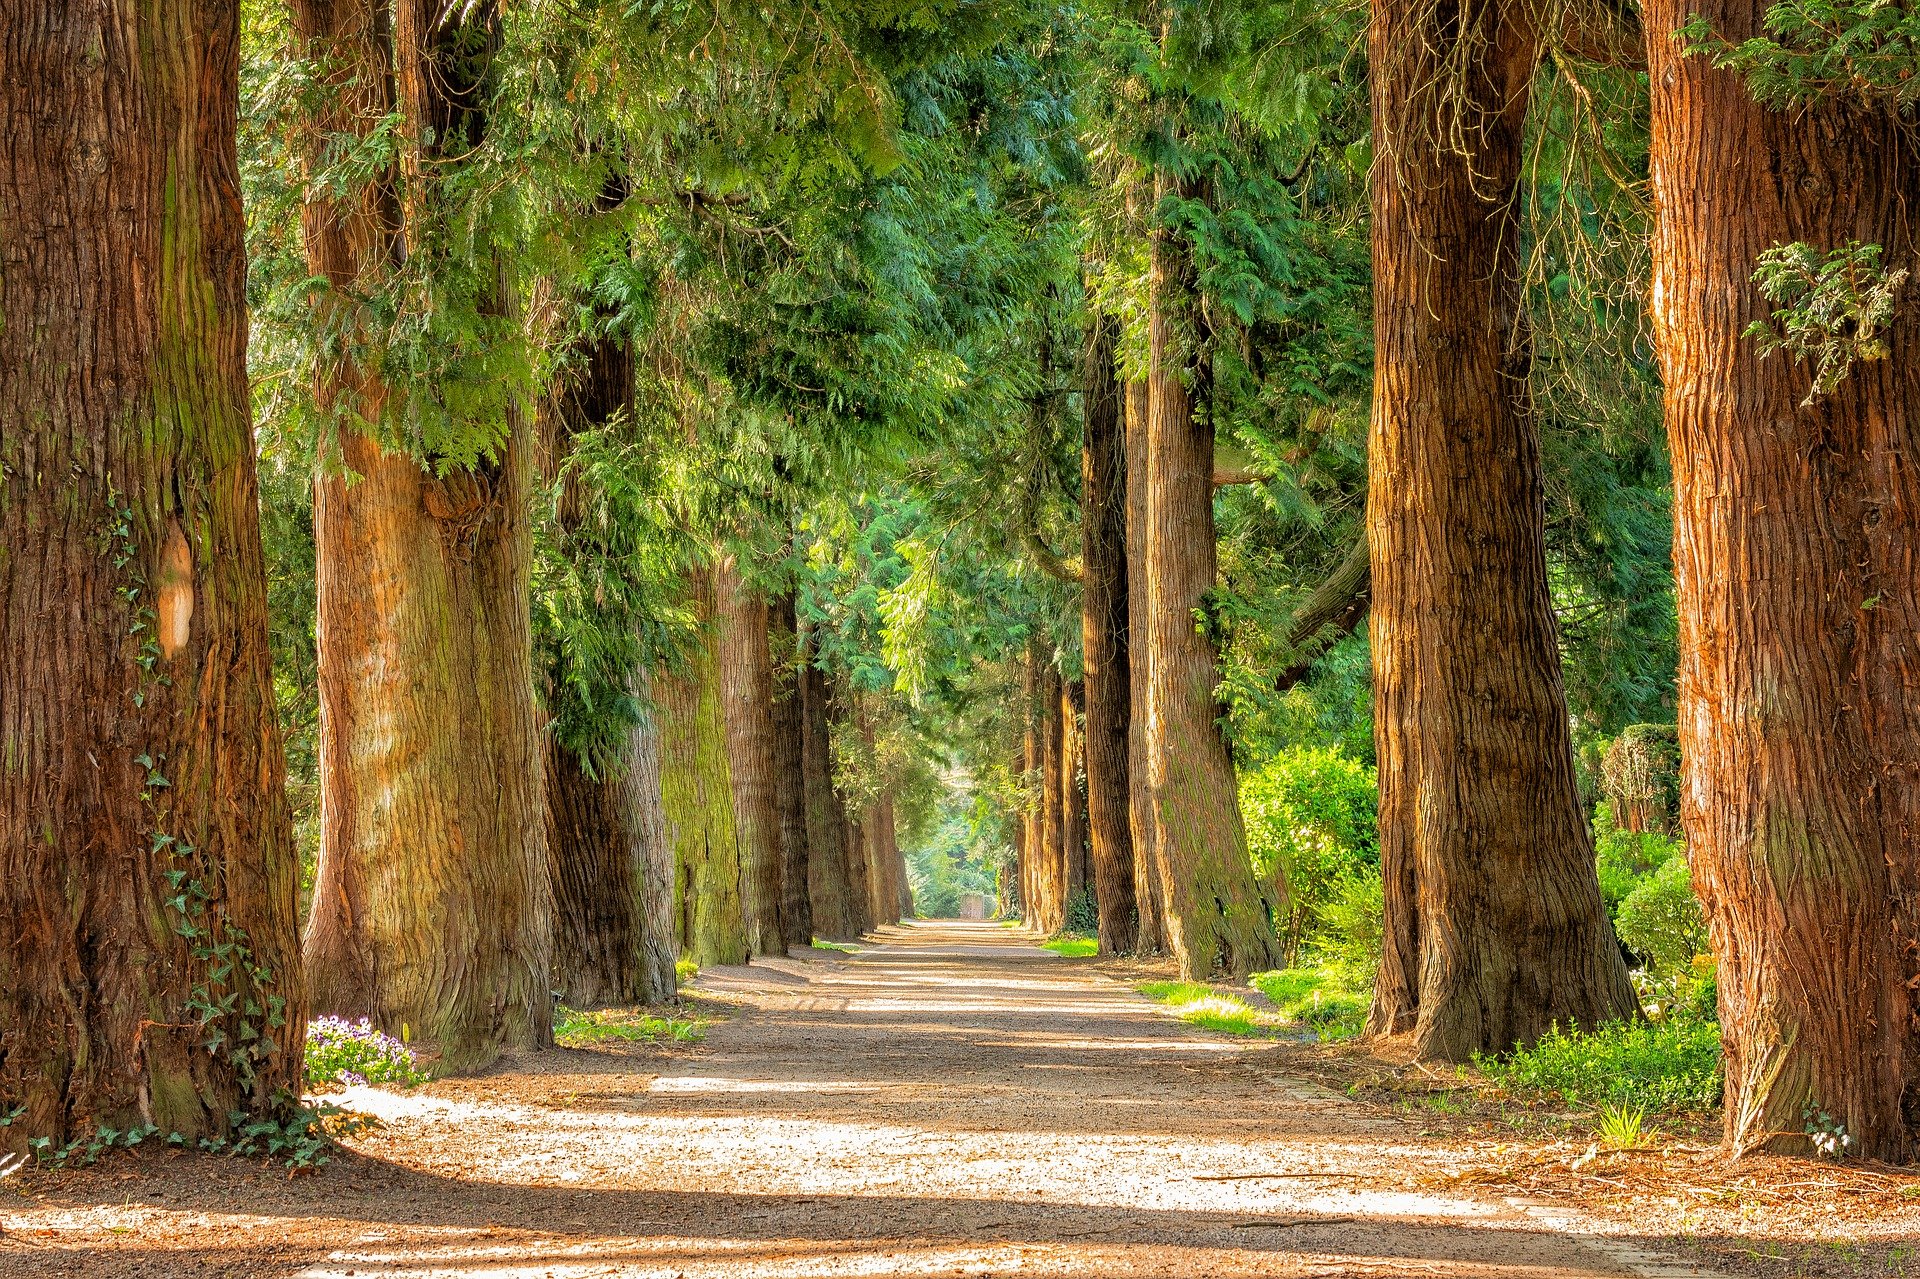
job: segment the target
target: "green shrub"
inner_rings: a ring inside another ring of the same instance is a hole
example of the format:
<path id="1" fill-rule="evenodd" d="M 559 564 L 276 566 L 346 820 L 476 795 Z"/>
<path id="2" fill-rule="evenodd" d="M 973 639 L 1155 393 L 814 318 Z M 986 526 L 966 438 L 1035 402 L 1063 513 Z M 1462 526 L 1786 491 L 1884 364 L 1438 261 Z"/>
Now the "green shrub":
<path id="1" fill-rule="evenodd" d="M 1376 789 L 1375 771 L 1333 748 L 1294 747 L 1282 750 L 1242 780 L 1241 801 L 1247 827 L 1250 855 L 1258 872 L 1277 887 L 1287 904 L 1282 926 L 1290 960 L 1294 960 L 1317 939 L 1326 909 L 1343 879 L 1378 863 Z"/>
<path id="2" fill-rule="evenodd" d="M 1717 1104 L 1721 1094 L 1720 1031 L 1713 1022 L 1690 1017 L 1674 1017 L 1663 1021 L 1610 1023 L 1592 1032 L 1563 1032 L 1557 1026 L 1535 1044 L 1498 1058 L 1475 1056 L 1475 1064 L 1490 1079 L 1508 1089 L 1552 1093 L 1575 1105 L 1638 1106 L 1650 1112 L 1707 1110 Z"/>
<path id="3" fill-rule="evenodd" d="M 1324 1039 L 1352 1038 L 1363 1031 L 1371 1000 L 1371 989 L 1344 966 L 1294 968 L 1259 973 L 1251 976 L 1250 983 L 1271 1001 L 1286 1021 L 1311 1027 Z"/>

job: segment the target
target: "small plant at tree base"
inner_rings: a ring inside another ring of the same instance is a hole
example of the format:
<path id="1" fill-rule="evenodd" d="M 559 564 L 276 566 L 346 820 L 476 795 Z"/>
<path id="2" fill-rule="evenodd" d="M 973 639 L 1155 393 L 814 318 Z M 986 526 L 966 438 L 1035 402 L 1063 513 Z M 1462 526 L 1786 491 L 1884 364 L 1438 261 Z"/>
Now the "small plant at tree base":
<path id="1" fill-rule="evenodd" d="M 306 1075 L 309 1084 L 331 1083 L 348 1085 L 395 1083 L 407 1088 L 428 1078 L 417 1066 L 411 1050 L 399 1040 L 377 1031 L 365 1017 L 356 1022 L 330 1016 L 313 1019 L 307 1026 Z"/>
<path id="2" fill-rule="evenodd" d="M 1889 350 L 1882 334 L 1893 318 L 1898 293 L 1909 275 L 1905 269 L 1882 270 L 1879 264 L 1882 247 L 1853 242 L 1824 254 L 1804 243 L 1777 245 L 1761 254 L 1752 278 L 1772 306 L 1772 322 L 1754 322 L 1745 333 L 1757 340 L 1762 357 L 1783 349 L 1798 363 L 1814 360 L 1815 382 L 1801 405 L 1809 406 L 1821 395 L 1830 393 L 1849 376 L 1854 363 L 1888 358 Z"/>
<path id="3" fill-rule="evenodd" d="M 1597 1113 L 1596 1135 L 1609 1149 L 1620 1150 L 1638 1149 L 1650 1143 L 1651 1137 L 1645 1123 L 1646 1111 L 1644 1106 L 1619 1102 L 1604 1104 Z"/>
<path id="4" fill-rule="evenodd" d="M 1855 1143 L 1844 1124 L 1810 1101 L 1803 1109 L 1804 1132 L 1808 1135 L 1816 1153 L 1823 1157 L 1836 1160 L 1844 1159 Z"/>

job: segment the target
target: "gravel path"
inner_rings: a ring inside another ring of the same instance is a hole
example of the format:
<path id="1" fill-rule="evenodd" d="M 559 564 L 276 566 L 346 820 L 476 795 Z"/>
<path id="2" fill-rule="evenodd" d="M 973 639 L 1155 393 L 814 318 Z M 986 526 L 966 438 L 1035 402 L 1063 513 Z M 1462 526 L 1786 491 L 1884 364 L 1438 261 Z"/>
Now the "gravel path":
<path id="1" fill-rule="evenodd" d="M 731 1279 L 798 1276 L 1434 1276 L 1533 1279 L 1692 1273 L 1633 1264 L 1493 1194 L 1481 1199 L 1408 1190 L 1414 1172 L 1441 1169 L 1453 1155 L 1406 1123 L 1376 1116 L 1278 1072 L 1282 1050 L 1194 1031 L 1083 961 L 1061 960 L 997 924 L 920 923 L 883 930 L 856 954 L 823 953 L 701 973 L 698 990 L 737 1007 L 696 1046 L 541 1052 L 479 1079 L 444 1082 L 406 1094 L 354 1089 L 344 1101 L 385 1121 L 320 1175 L 295 1179 L 260 1165 L 165 1154 L 117 1160 L 95 1172 L 28 1179 L 27 1200 L 0 1202 L 0 1276 L 251 1276 L 565 1279 L 612 1275 Z"/>

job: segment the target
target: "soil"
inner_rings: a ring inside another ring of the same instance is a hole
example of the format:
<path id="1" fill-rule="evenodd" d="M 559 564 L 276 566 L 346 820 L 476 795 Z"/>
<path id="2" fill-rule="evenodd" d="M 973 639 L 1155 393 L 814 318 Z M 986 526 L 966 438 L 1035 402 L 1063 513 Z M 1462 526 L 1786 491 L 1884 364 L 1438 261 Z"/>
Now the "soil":
<path id="1" fill-rule="evenodd" d="M 316 1174 L 293 1176 L 271 1164 L 173 1152 L 127 1152 L 84 1170 L 24 1173 L 0 1184 L 0 1277 L 251 1276 L 561 1279 L 608 1276 L 738 1279 L 763 1276 L 1227 1276 L 1526 1279 L 1723 1274 L 1902 1275 L 1920 1223 L 1910 1177 L 1797 1162 L 1727 1168 L 1686 1143 L 1620 1156 L 1590 1155 L 1571 1132 L 1515 1136 L 1511 1120 L 1409 1102 L 1404 1070 L 1306 1043 L 1236 1040 L 1193 1029 L 1130 990 L 1131 971 L 1053 955 L 995 923 L 923 922 L 880 930 L 855 953 L 819 951 L 701 973 L 690 994 L 712 1021 L 701 1043 L 607 1044 L 521 1056 L 483 1076 L 400 1090 L 352 1088 L 332 1100 L 381 1119 Z M 1827 1190 L 1777 1189 L 1781 1182 L 1828 1183 Z"/>

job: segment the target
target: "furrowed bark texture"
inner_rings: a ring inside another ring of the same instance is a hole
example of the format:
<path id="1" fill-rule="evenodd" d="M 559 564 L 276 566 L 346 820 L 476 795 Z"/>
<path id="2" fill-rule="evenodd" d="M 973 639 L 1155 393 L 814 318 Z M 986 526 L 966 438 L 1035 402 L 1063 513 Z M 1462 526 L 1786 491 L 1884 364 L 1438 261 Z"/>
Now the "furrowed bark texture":
<path id="1" fill-rule="evenodd" d="M 1375 0 L 1371 35 L 1377 164 L 1373 174 L 1376 376 L 1370 441 L 1368 518 L 1373 584 L 1372 628 L 1386 941 L 1368 1028 L 1377 1035 L 1411 1031 L 1417 1054 L 1455 1060 L 1533 1040 L 1555 1023 L 1589 1026 L 1638 1008 L 1598 892 L 1592 841 L 1577 791 L 1545 561 L 1543 494 L 1538 445 L 1525 390 L 1529 355 L 1517 275 L 1518 223 L 1509 202 L 1518 177 L 1528 84 L 1539 55 L 1517 4 L 1435 9 L 1417 0 Z M 1464 75 L 1466 157 L 1444 148 L 1453 123 L 1434 86 L 1447 74 Z M 1465 73 L 1442 72 L 1435 52 L 1460 39 L 1483 42 Z"/>
<path id="2" fill-rule="evenodd" d="M 715 593 L 712 570 L 697 570 L 689 578 L 690 601 L 701 625 L 700 640 L 683 670 L 657 677 L 654 684 L 661 734 L 662 801 L 668 840 L 674 851 L 677 930 L 681 952 L 702 966 L 745 963 L 750 954 L 742 905 L 742 862 L 733 805 L 724 699 L 720 684 L 719 631 L 714 619 Z"/>
<path id="3" fill-rule="evenodd" d="M 1780 114 L 1757 107 L 1736 75 L 1682 54 L 1674 29 L 1696 11 L 1736 43 L 1759 34 L 1764 5 L 1718 0 L 1687 6 L 1661 0 L 1645 9 L 1653 90 L 1654 309 L 1675 478 L 1675 566 L 1680 625 L 1679 723 L 1683 825 L 1718 964 L 1729 1151 L 1807 1149 L 1803 1111 L 1809 1103 L 1845 1126 L 1855 1154 L 1901 1163 L 1920 1153 L 1920 701 L 1916 701 L 1920 519 L 1920 321 L 1910 280 L 1888 338 L 1889 359 L 1857 363 L 1836 390 L 1802 407 L 1814 373 L 1780 354 L 1762 361 L 1745 327 L 1770 315 L 1751 277 L 1757 256 L 1775 244 L 1803 242 L 1822 252 L 1854 242 L 1884 246 L 1883 267 L 1916 270 L 1913 220 L 1920 189 L 1914 142 L 1883 115 L 1826 102 Z"/>
<path id="4" fill-rule="evenodd" d="M 1129 805 L 1128 740 L 1131 706 L 1129 689 L 1126 482 L 1120 383 L 1117 379 L 1115 321 L 1097 314 L 1089 329 L 1086 355 L 1082 465 L 1082 613 L 1085 714 L 1085 765 L 1090 848 L 1099 922 L 1099 953 L 1111 956 L 1134 948 L 1139 932 Z"/>
<path id="5" fill-rule="evenodd" d="M 512 421 L 495 461 L 441 477 L 359 433 L 343 430 L 339 458 L 356 482 L 331 469 L 315 477 L 322 831 L 314 901 L 304 944 L 316 1010 L 369 1017 L 389 1032 L 408 1028 L 444 1072 L 482 1069 L 505 1048 L 538 1046 L 550 1040 L 551 901 L 546 863 L 539 729 L 533 696 L 529 616 L 531 449 L 525 424 Z M 433 198 L 431 169 L 478 140 L 485 65 L 461 41 L 490 45 L 497 18 L 486 4 L 445 25 L 418 0 L 394 8 L 390 37 L 378 9 L 296 4 L 295 26 L 310 48 L 339 58 L 335 124 L 365 131 L 387 110 L 398 110 L 425 151 L 406 149 L 404 213 L 376 183 L 358 201 L 308 204 L 303 226 L 310 263 L 347 297 L 363 272 L 378 272 L 403 256 L 413 221 Z M 345 362 L 321 373 L 323 404 L 354 394 L 375 418 L 388 392 Z"/>
<path id="6" fill-rule="evenodd" d="M 790 593 L 770 602 L 770 647 L 773 658 L 774 694 L 772 708 L 774 735 L 774 776 L 783 855 L 782 919 L 788 946 L 808 947 L 814 930 L 809 881 L 809 863 L 802 719 L 794 596 Z"/>
<path id="7" fill-rule="evenodd" d="M 575 1008 L 664 1001 L 674 994 L 674 949 L 670 916 L 671 851 L 666 845 L 661 807 L 657 728 L 650 717 L 627 732 L 625 743 L 592 770 L 550 730 L 546 735 L 544 803 L 549 880 L 554 898 L 553 987 Z M 562 536 L 571 536 L 581 523 L 582 481 L 563 470 L 577 432 L 613 422 L 633 412 L 635 375 L 631 345 L 612 336 L 580 341 L 540 416 L 541 474 L 547 484 L 563 483 L 556 513 Z M 663 903 L 651 903 L 646 885 L 661 882 L 664 865 Z M 635 669 L 630 676 L 637 692 L 645 692 L 645 671 Z M 665 933 L 649 929 L 655 918 L 665 920 Z M 550 685 L 565 675 L 557 670 L 546 675 Z"/>
<path id="8" fill-rule="evenodd" d="M 845 826 L 832 782 L 833 771 L 826 677 L 812 662 L 806 635 L 802 632 L 799 677 L 808 853 L 808 884 L 815 933 L 831 939 L 857 938 L 860 930 L 847 872 L 848 851 Z"/>
<path id="9" fill-rule="evenodd" d="M 259 1116 L 300 1086 L 303 1007 L 293 913 L 297 871 L 269 667 L 266 598 L 245 360 L 245 244 L 237 173 L 238 5 L 204 0 L 159 6 L 0 0 L 0 610 L 0 1093 L 0 1113 L 26 1108 L 0 1135 L 0 1152 L 146 1122 L 192 1137 L 227 1133 L 231 1110 Z M 244 945 L 245 962 L 226 972 L 211 948 Z"/>
<path id="10" fill-rule="evenodd" d="M 1190 350 L 1203 332 L 1190 252 L 1161 227 L 1152 238 L 1148 439 L 1145 553 L 1148 596 L 1145 633 L 1149 653 L 1148 774 L 1153 806 L 1154 856 L 1161 883 L 1166 944 L 1185 978 L 1238 975 L 1278 966 L 1281 956 L 1273 924 L 1277 911 L 1256 882 L 1249 861 L 1234 768 L 1217 720 L 1224 714 L 1214 695 L 1220 679 L 1217 646 L 1195 618 L 1214 582 L 1217 556 L 1213 510 L 1213 427 L 1209 415 L 1208 361 Z M 1183 198 L 1199 198 L 1199 190 L 1181 190 Z"/>
<path id="11" fill-rule="evenodd" d="M 1149 783 L 1148 716 L 1151 652 L 1145 633 L 1149 607 L 1146 566 L 1146 496 L 1151 457 L 1147 447 L 1148 383 L 1134 379 L 1125 384 L 1125 463 L 1127 650 L 1129 667 L 1127 757 L 1129 835 L 1133 854 L 1133 877 L 1138 924 L 1133 946 L 1138 954 L 1158 954 L 1165 949 L 1163 889 L 1156 852 L 1152 796 Z"/>
<path id="12" fill-rule="evenodd" d="M 774 689 L 767 603 L 741 579 L 736 562 L 730 555 L 719 562 L 716 575 L 720 627 L 721 677 L 724 692 L 728 750 L 732 775 L 732 796 L 740 844 L 742 901 L 749 951 L 757 955 L 784 954 L 787 945 L 782 915 L 785 856 L 776 788 L 775 758 Z"/>

